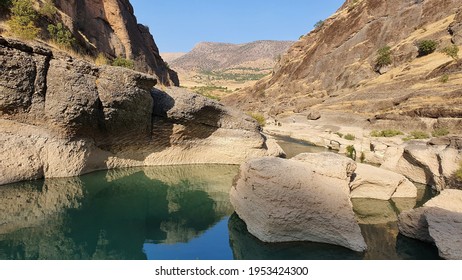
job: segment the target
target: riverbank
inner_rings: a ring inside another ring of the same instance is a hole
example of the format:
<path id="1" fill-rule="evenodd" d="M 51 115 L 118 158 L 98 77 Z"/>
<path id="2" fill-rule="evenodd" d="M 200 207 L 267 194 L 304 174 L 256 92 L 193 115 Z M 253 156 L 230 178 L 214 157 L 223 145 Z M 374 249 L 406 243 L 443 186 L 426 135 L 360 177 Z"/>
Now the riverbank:
<path id="1" fill-rule="evenodd" d="M 458 134 L 447 131 L 447 135 L 432 136 L 436 131 L 422 126 L 423 130 L 418 130 L 419 123 L 426 123 L 426 119 L 413 120 L 406 129 L 403 121 L 391 122 L 382 122 L 372 121 L 370 116 L 331 111 L 322 111 L 319 119 L 313 120 L 307 118 L 307 114 L 290 114 L 267 121 L 264 131 L 267 135 L 284 136 L 312 143 L 317 146 L 334 150 L 352 157 L 357 161 L 372 164 L 401 174 L 418 183 L 430 185 L 436 190 L 447 188 L 460 188 L 460 183 L 454 174 L 459 169 L 459 164 L 462 160 L 462 137 Z"/>

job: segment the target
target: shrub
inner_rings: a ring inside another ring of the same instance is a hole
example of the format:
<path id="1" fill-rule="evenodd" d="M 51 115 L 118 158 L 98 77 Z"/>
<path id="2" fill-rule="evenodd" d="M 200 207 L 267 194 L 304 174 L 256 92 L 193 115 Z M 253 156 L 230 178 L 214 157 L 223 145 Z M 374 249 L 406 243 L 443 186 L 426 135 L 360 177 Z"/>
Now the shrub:
<path id="1" fill-rule="evenodd" d="M 448 74 L 444 74 L 444 76 L 443 74 L 439 80 L 441 83 L 447 83 L 449 80 L 449 76 Z"/>
<path id="2" fill-rule="evenodd" d="M 392 137 L 400 135 L 403 135 L 403 132 L 397 130 L 389 129 L 390 130 L 385 130 L 379 131 L 375 130 L 370 133 L 371 136 L 374 137 Z"/>
<path id="3" fill-rule="evenodd" d="M 346 134 L 344 137 L 344 139 L 352 141 L 356 139 L 356 137 L 354 135 L 350 134 Z"/>
<path id="4" fill-rule="evenodd" d="M 110 65 L 110 61 L 106 56 L 105 54 L 101 53 L 99 53 L 95 59 L 95 61 L 94 61 L 96 65 Z"/>
<path id="5" fill-rule="evenodd" d="M 366 158 L 365 153 L 363 152 L 361 152 L 360 158 L 360 162 L 363 163 L 365 162 Z"/>
<path id="6" fill-rule="evenodd" d="M 258 124 L 262 127 L 264 127 L 266 123 L 266 119 L 265 118 L 262 114 L 254 112 L 248 112 L 248 115 L 257 121 Z"/>
<path id="7" fill-rule="evenodd" d="M 49 18 L 51 18 L 57 13 L 57 9 L 53 2 L 53 0 L 46 0 L 40 8 L 39 11 L 40 14 Z"/>
<path id="8" fill-rule="evenodd" d="M 458 56 L 459 49 L 457 45 L 450 45 L 452 46 L 448 46 L 442 49 L 441 52 L 454 59 L 454 60 L 458 60 L 459 57 Z"/>
<path id="9" fill-rule="evenodd" d="M 424 56 L 433 53 L 436 49 L 438 45 L 438 44 L 436 41 L 432 40 L 425 40 L 418 42 L 417 46 L 418 48 L 419 56 Z"/>
<path id="10" fill-rule="evenodd" d="M 37 13 L 33 7 L 33 2 L 30 0 L 13 0 L 11 7 L 11 18 L 8 22 L 8 24 L 12 33 L 20 38 L 24 39 L 29 40 L 36 38 L 40 30 L 40 29 L 35 26 L 35 21 L 37 18 Z"/>
<path id="11" fill-rule="evenodd" d="M 353 145 L 350 145 L 346 147 L 347 155 L 350 158 L 354 160 L 356 160 L 356 151 Z"/>
<path id="12" fill-rule="evenodd" d="M 70 49 L 71 48 L 75 45 L 75 39 L 70 31 L 61 23 L 57 23 L 57 25 L 50 24 L 47 29 L 53 42 L 54 42 L 60 46 Z"/>
<path id="13" fill-rule="evenodd" d="M 459 168 L 455 173 L 456 178 L 461 181 L 462 181 L 462 160 L 459 164 Z"/>
<path id="14" fill-rule="evenodd" d="M 387 46 L 380 48 L 377 52 L 377 57 L 375 62 L 376 68 L 380 68 L 384 66 L 386 66 L 392 64 L 391 49 L 391 47 Z"/>
<path id="15" fill-rule="evenodd" d="M 112 62 L 112 66 L 116 66 L 123 67 L 134 70 L 134 62 L 131 60 L 124 58 L 120 57 L 116 57 Z"/>
<path id="16" fill-rule="evenodd" d="M 343 138 L 344 135 L 342 133 L 338 132 L 335 132 L 337 133 L 333 133 L 339 136 L 341 138 Z"/>
<path id="17" fill-rule="evenodd" d="M 425 139 L 430 138 L 429 134 L 423 131 L 412 131 L 411 133 L 410 131 L 409 139 Z"/>
<path id="18" fill-rule="evenodd" d="M 314 28 L 316 29 L 320 28 L 324 25 L 324 21 L 322 20 L 320 20 L 314 24 Z"/>
<path id="19" fill-rule="evenodd" d="M 449 130 L 446 128 L 439 128 L 435 129 L 432 133 L 433 138 L 434 137 L 438 137 L 445 136 L 449 134 Z"/>

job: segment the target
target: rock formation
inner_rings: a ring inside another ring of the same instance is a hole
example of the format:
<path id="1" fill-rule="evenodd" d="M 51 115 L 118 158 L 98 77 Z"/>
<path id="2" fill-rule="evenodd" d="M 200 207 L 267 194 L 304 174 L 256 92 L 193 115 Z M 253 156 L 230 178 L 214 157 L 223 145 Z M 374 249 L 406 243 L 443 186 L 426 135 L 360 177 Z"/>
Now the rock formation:
<path id="1" fill-rule="evenodd" d="M 438 248 L 440 257 L 447 259 L 451 259 L 458 260 L 462 259 L 462 241 L 459 236 L 462 236 L 462 191 L 458 190 L 443 190 L 441 194 L 427 202 L 423 207 L 404 212 L 399 217 L 399 227 L 400 233 L 406 236 L 428 242 L 434 243 Z"/>
<path id="2" fill-rule="evenodd" d="M 155 77 L 123 68 L 106 66 L 98 67 L 82 60 L 60 55 L 45 48 L 0 37 L 0 57 L 2 72 L 0 79 L 0 138 L 5 145 L 0 146 L 0 184 L 45 177 L 60 177 L 73 176 L 99 169 L 129 166 L 196 163 L 215 163 L 238 164 L 252 157 L 268 155 L 271 143 L 266 143 L 255 121 L 237 111 L 227 108 L 216 102 L 178 88 L 168 89 L 164 92 L 152 88 L 156 83 Z"/>
<path id="3" fill-rule="evenodd" d="M 414 184 L 410 182 L 407 178 L 400 174 L 370 165 L 362 164 L 358 163 L 355 171 L 355 175 L 350 185 L 352 198 L 369 198 L 383 200 L 389 200 L 392 198 L 416 198 L 417 194 L 417 190 Z"/>
<path id="4" fill-rule="evenodd" d="M 453 148 L 450 144 L 450 140 L 446 141 L 434 139 L 428 143 L 416 142 L 387 148 L 381 167 L 402 174 L 411 180 L 415 182 L 432 186 L 436 191 L 440 191 L 446 188 L 457 188 L 457 182 L 454 181 L 454 174 L 459 167 L 459 164 L 462 159 L 462 150 Z"/>
<path id="5" fill-rule="evenodd" d="M 246 222 L 248 231 L 261 240 L 267 242 L 310 241 L 340 245 L 355 251 L 364 251 L 366 246 L 352 209 L 352 205 L 349 196 L 349 186 L 350 178 L 356 166 L 352 160 L 335 154 L 326 153 L 317 155 L 303 154 L 288 160 L 266 157 L 252 160 L 242 165 L 238 176 L 230 192 L 231 202 L 240 218 Z M 318 160 L 315 165 L 312 160 L 315 156 Z"/>
<path id="6" fill-rule="evenodd" d="M 455 42 L 460 47 L 462 11 L 458 0 L 440 0 L 410 1 L 390 0 L 386 1 L 366 0 L 353 1 L 349 0 L 333 15 L 324 21 L 324 24 L 303 37 L 288 50 L 274 69 L 272 76 L 263 79 L 254 86 L 243 90 L 223 99 L 223 102 L 251 111 L 261 111 L 273 116 L 284 113 L 304 112 L 309 109 L 324 111 L 344 112 L 366 116 L 373 125 L 392 127 L 401 126 L 407 129 L 412 125 L 427 129 L 445 127 L 455 132 L 461 132 L 462 103 L 460 97 L 461 91 L 457 81 L 461 78 L 460 63 L 439 51 Z M 388 45 L 391 49 L 391 62 L 385 74 L 376 72 L 378 51 Z M 418 57 L 417 43 L 423 40 L 433 40 L 438 43 L 437 51 L 427 56 Z"/>
<path id="7" fill-rule="evenodd" d="M 55 3 L 60 12 L 59 15 L 60 19 L 72 32 L 86 48 L 90 53 L 95 54 L 102 53 L 112 58 L 121 57 L 135 61 L 135 70 L 157 76 L 158 83 L 166 85 L 179 85 L 179 81 L 175 72 L 171 70 L 161 57 L 158 49 L 150 32 L 148 27 L 137 23 L 133 8 L 128 0 L 70 0 L 56 0 Z"/>

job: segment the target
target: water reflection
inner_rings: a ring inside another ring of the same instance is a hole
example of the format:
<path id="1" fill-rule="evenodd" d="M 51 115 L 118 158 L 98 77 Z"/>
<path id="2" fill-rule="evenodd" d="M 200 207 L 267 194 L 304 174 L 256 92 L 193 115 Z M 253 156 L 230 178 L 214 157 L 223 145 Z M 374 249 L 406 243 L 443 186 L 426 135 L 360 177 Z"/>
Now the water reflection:
<path id="1" fill-rule="evenodd" d="M 145 245 L 186 243 L 199 236 L 232 213 L 232 209 L 228 199 L 228 192 L 238 167 L 234 166 L 182 166 L 180 167 L 159 167 L 132 169 L 93 173 L 76 179 L 62 179 L 10 185 L 0 187 L 1 220 L 0 225 L 0 259 L 146 259 Z"/>

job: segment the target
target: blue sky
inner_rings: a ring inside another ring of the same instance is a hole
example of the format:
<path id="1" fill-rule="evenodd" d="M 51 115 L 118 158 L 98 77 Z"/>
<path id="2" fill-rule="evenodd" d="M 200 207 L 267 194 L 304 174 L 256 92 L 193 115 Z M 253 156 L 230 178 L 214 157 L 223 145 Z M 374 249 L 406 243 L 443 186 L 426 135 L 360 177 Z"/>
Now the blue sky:
<path id="1" fill-rule="evenodd" d="M 309 32 L 317 21 L 327 18 L 332 14 L 343 4 L 344 0 L 327 0 L 321 1 L 303 0 L 162 0 L 131 0 L 138 22 L 148 26 L 161 52 L 189 52 L 196 43 L 204 41 L 213 42 L 244 43 L 259 40 L 297 40 L 300 36 Z"/>

